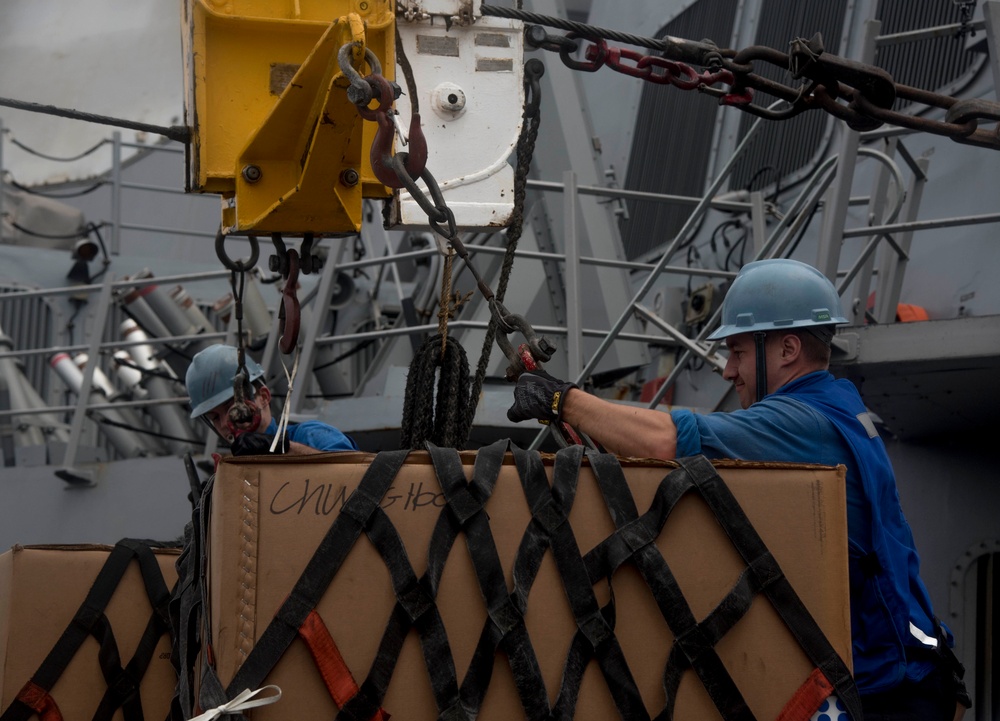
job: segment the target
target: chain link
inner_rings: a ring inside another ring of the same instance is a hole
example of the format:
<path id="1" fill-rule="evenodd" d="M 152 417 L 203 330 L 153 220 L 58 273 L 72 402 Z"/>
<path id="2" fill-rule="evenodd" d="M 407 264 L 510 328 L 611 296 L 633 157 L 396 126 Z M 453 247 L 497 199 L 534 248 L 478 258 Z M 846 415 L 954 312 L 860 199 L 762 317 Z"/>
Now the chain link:
<path id="1" fill-rule="evenodd" d="M 957 142 L 1000 150 L 1000 125 L 981 129 L 980 123 L 1000 119 L 1000 103 L 980 100 L 961 100 L 896 83 L 890 74 L 881 68 L 825 53 L 819 34 L 808 40 L 797 38 L 790 43 L 788 53 L 762 46 L 752 46 L 740 51 L 717 48 L 706 40 L 699 43 L 673 38 L 650 39 L 621 34 L 588 25 L 483 4 L 482 14 L 513 18 L 535 23 L 524 30 L 528 46 L 557 53 L 568 68 L 590 73 L 606 67 L 651 83 L 698 91 L 718 98 L 720 103 L 771 120 L 786 120 L 808 110 L 820 109 L 844 121 L 855 131 L 869 131 L 888 124 L 947 137 Z M 946 111 L 944 120 L 934 120 L 892 109 L 897 99 Z M 754 72 L 754 63 L 769 63 L 789 72 L 794 79 L 802 81 L 796 86 L 773 81 Z M 787 102 L 787 107 L 773 110 L 751 103 L 755 92 L 762 92 Z M 662 55 L 651 55 L 607 45 L 608 38 L 661 51 Z M 954 0 L 966 19 L 975 3 L 970 0 Z M 541 25 L 570 30 L 563 36 L 549 35 Z M 582 53 L 583 59 L 576 58 L 582 39 L 589 43 Z M 706 69 L 700 74 L 689 63 Z M 717 88 L 717 84 L 729 85 L 728 89 Z"/>

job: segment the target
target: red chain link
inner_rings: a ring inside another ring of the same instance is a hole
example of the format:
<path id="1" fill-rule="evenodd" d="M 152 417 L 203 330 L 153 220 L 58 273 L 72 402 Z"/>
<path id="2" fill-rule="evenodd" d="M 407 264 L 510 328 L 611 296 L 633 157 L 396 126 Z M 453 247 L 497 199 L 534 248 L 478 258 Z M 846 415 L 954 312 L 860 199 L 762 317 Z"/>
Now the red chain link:
<path id="1" fill-rule="evenodd" d="M 732 86 L 736 84 L 735 77 L 731 71 L 724 69 L 699 73 L 687 64 L 670 60 L 661 56 L 644 54 L 631 49 L 610 46 L 601 38 L 588 45 L 584 54 L 589 64 L 587 70 L 594 71 L 605 65 L 618 72 L 652 83 L 662 85 L 671 85 L 683 90 L 690 90 L 722 83 Z M 749 88 L 743 88 L 736 92 L 728 93 L 719 101 L 727 105 L 746 105 L 752 101 L 753 91 Z"/>

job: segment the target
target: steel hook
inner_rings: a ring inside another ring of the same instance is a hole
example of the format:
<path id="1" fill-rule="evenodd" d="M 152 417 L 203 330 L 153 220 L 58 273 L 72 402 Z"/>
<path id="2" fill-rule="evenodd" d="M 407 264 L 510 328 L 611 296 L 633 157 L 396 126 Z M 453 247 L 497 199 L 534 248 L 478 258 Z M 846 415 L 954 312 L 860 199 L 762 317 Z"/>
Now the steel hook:
<path id="1" fill-rule="evenodd" d="M 392 168 L 392 157 L 393 139 L 395 135 L 395 125 L 389 115 L 390 110 L 375 112 L 378 127 L 371 146 L 370 159 L 374 175 L 385 186 L 396 189 L 405 188 L 405 183 L 396 169 Z M 402 161 L 402 167 L 411 179 L 420 177 L 424 172 L 428 156 L 426 139 L 422 131 L 420 113 L 412 113 L 410 121 L 408 139 L 408 152 L 397 154 Z"/>
<path id="2" fill-rule="evenodd" d="M 297 296 L 297 288 L 299 268 L 299 256 L 296 250 L 292 249 L 287 251 L 288 259 L 288 275 L 281 293 L 282 297 L 279 309 L 279 329 L 281 336 L 279 347 L 283 354 L 289 354 L 295 349 L 298 339 L 301 319 L 300 306 Z"/>

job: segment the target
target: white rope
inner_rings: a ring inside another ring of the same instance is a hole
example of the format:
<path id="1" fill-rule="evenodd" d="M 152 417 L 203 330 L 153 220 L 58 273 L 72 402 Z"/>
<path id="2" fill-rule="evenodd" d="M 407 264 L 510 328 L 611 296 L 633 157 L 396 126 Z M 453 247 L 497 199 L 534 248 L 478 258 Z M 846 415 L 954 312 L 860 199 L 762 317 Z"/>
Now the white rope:
<path id="1" fill-rule="evenodd" d="M 282 358 L 282 366 L 286 376 L 287 382 L 287 391 L 286 398 L 277 426 L 275 436 L 270 447 L 271 454 L 280 444 L 284 448 L 284 439 L 287 433 L 287 429 L 289 420 L 294 380 L 297 374 L 300 355 L 300 348 L 296 347 L 293 359 L 292 369 L 290 373 Z"/>
<path id="2" fill-rule="evenodd" d="M 209 710 L 194 718 L 189 721 L 213 721 L 223 715 L 240 713 L 246 710 L 275 703 L 281 698 L 281 689 L 275 685 L 268 685 L 253 691 L 246 689 L 225 704 Z M 265 696 L 254 700 L 254 697 L 267 690 L 274 690 L 274 694 L 270 696 Z"/>

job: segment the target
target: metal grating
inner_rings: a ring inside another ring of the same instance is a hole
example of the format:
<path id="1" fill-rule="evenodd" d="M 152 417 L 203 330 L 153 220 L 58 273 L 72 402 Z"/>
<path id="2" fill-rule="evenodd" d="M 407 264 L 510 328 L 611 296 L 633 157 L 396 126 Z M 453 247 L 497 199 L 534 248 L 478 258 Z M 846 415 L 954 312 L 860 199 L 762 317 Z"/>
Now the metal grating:
<path id="1" fill-rule="evenodd" d="M 31 350 L 50 347 L 53 341 L 52 329 L 53 323 L 53 312 L 45 298 L 37 296 L 19 299 L 18 294 L 27 289 L 18 287 L 0 286 L 0 331 L 11 339 L 14 350 Z M 34 355 L 18 360 L 19 365 L 29 384 L 38 391 L 43 399 L 48 399 L 50 384 L 49 358 L 39 355 Z"/>
<path id="2" fill-rule="evenodd" d="M 628 189 L 669 194 L 700 195 L 705 185 L 718 105 L 713 99 L 691 92 L 684 92 L 673 87 L 644 83 L 624 186 Z M 687 205 L 628 200 L 628 220 L 621 220 L 620 228 L 627 259 L 639 258 L 672 239 L 689 216 L 691 208 Z M 667 24 L 657 35 L 710 39 L 721 47 L 729 47 L 738 0 L 696 3 Z"/>
<path id="3" fill-rule="evenodd" d="M 957 34 L 914 41 L 878 48 L 875 64 L 889 72 L 897 83 L 954 95 L 972 78 L 987 61 L 985 54 L 966 51 L 967 39 Z M 880 34 L 885 35 L 961 22 L 961 12 L 957 3 L 938 0 L 881 0 L 876 16 L 882 23 Z M 903 103 L 897 102 L 896 108 L 901 109 Z"/>
<path id="4" fill-rule="evenodd" d="M 809 165 L 822 150 L 834 121 L 825 113 L 819 110 L 806 112 L 787 121 L 767 121 L 757 132 L 756 139 L 734 168 L 729 185 L 731 190 L 758 190 L 775 184 Z M 824 2 L 803 2 L 799 0 L 763 0 L 755 44 L 786 51 L 790 42 L 796 38 L 810 38 L 818 32 L 822 34 L 825 50 L 838 54 L 844 28 L 847 0 L 828 0 Z M 786 69 L 758 61 L 754 65 L 754 72 L 764 77 L 787 84 L 794 83 Z M 738 135 L 742 139 L 756 120 L 754 116 L 743 114 Z M 753 104 L 763 106 L 771 104 L 776 98 L 758 91 Z"/>

